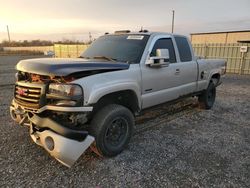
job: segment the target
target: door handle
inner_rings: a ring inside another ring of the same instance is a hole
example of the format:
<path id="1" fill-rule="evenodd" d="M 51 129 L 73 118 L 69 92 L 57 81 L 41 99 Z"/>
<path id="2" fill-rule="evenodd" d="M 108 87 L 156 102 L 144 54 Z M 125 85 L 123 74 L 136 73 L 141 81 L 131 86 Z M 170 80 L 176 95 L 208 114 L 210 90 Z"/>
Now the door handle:
<path id="1" fill-rule="evenodd" d="M 175 74 L 180 74 L 180 69 L 176 69 L 175 72 Z"/>

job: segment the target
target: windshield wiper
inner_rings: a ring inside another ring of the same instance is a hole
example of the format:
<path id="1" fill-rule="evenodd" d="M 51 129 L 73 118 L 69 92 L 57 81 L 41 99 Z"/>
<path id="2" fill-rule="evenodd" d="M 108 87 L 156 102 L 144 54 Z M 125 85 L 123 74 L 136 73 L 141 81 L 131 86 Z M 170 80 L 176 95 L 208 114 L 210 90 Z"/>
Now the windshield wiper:
<path id="1" fill-rule="evenodd" d="M 95 56 L 91 58 L 96 59 L 103 59 L 114 62 L 117 62 L 117 59 L 105 56 Z"/>
<path id="2" fill-rule="evenodd" d="M 116 62 L 120 61 L 126 63 L 131 63 L 128 61 L 119 60 L 117 59 L 105 56 L 97 56 L 91 57 L 83 56 L 79 56 L 79 58 L 90 59 L 104 59 L 109 61 Z"/>
<path id="3" fill-rule="evenodd" d="M 79 58 L 90 59 L 92 58 L 84 56 L 79 56 Z"/>

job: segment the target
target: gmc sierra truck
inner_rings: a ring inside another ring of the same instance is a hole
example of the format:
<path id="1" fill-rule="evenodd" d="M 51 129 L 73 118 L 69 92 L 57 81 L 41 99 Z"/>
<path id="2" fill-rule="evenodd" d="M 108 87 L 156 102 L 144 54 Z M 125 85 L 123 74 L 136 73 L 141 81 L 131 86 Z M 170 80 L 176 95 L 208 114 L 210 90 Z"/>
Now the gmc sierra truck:
<path id="1" fill-rule="evenodd" d="M 200 106 L 205 109 L 209 109 L 214 105 L 216 94 L 216 88 L 221 82 L 221 77 L 226 73 L 225 60 L 211 60 L 199 59 L 195 57 L 189 40 L 184 36 L 165 33 L 143 31 L 137 32 L 119 31 L 112 34 L 105 34 L 93 42 L 79 58 L 47 58 L 23 60 L 17 64 L 16 82 L 14 92 L 14 97 L 10 109 L 11 117 L 21 125 L 29 127 L 30 135 L 34 142 L 46 149 L 48 153 L 69 168 L 82 154 L 89 147 L 100 156 L 115 156 L 124 150 L 133 133 L 135 116 L 139 115 L 141 111 L 150 107 L 188 96 L 197 96 Z"/>

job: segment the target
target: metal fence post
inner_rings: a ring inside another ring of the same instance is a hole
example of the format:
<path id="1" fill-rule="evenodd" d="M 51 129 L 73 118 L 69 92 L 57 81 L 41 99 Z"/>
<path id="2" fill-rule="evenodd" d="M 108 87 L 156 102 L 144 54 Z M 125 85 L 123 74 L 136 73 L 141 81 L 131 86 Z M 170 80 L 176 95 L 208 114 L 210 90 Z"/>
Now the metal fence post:
<path id="1" fill-rule="evenodd" d="M 67 45 L 67 57 L 70 58 L 69 47 L 69 45 Z"/>
<path id="2" fill-rule="evenodd" d="M 62 56 L 62 51 L 61 47 L 63 46 L 59 45 L 60 59 Z"/>
<path id="3" fill-rule="evenodd" d="M 245 60 L 244 56 L 245 58 L 245 53 L 243 52 L 241 52 L 240 66 L 239 74 L 241 75 L 243 73 L 244 67 L 244 58 Z"/>
<path id="4" fill-rule="evenodd" d="M 76 45 L 77 53 L 77 57 L 79 57 L 79 53 L 78 44 Z"/>
<path id="5" fill-rule="evenodd" d="M 56 57 L 56 53 L 55 44 L 53 46 L 54 58 Z"/>
<path id="6" fill-rule="evenodd" d="M 206 60 L 208 53 L 208 46 L 209 45 L 205 44 L 205 53 L 204 57 Z"/>

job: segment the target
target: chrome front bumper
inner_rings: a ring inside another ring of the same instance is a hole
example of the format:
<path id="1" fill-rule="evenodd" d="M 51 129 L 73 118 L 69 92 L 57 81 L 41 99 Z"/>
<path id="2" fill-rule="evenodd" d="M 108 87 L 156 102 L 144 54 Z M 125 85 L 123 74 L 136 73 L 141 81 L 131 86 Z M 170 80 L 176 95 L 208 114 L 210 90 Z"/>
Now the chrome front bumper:
<path id="1" fill-rule="evenodd" d="M 29 127 L 29 124 L 27 124 L 27 112 L 31 112 L 32 113 L 37 114 L 41 113 L 45 111 L 49 111 L 66 112 L 91 112 L 93 111 L 93 107 L 92 106 L 74 107 L 66 107 L 47 105 L 42 107 L 38 109 L 32 109 L 24 107 L 23 107 L 16 102 L 14 98 L 10 106 L 10 114 L 12 119 L 21 125 L 28 125 Z"/>
<path id="2" fill-rule="evenodd" d="M 15 109 L 29 111 L 35 113 L 41 113 L 47 110 L 50 111 L 67 112 L 89 112 L 93 111 L 93 107 L 91 106 L 75 107 L 66 107 L 58 106 L 46 105 L 38 109 L 33 109 L 25 107 L 20 106 L 13 98 L 10 108 L 10 110 L 17 110 Z"/>

